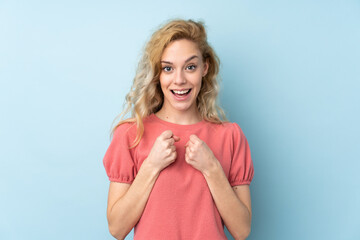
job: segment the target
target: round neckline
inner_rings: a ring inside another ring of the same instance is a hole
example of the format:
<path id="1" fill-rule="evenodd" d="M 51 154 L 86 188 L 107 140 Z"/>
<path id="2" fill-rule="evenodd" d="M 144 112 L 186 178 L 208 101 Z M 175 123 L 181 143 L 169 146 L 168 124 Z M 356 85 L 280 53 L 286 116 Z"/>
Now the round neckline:
<path id="1" fill-rule="evenodd" d="M 204 124 L 205 122 L 205 120 L 204 119 L 196 123 L 192 124 L 182 125 L 183 124 L 178 124 L 166 121 L 162 119 L 155 115 L 155 113 L 153 113 L 149 116 L 151 117 L 156 121 L 160 122 L 161 123 L 170 127 L 186 129 L 196 128 Z"/>

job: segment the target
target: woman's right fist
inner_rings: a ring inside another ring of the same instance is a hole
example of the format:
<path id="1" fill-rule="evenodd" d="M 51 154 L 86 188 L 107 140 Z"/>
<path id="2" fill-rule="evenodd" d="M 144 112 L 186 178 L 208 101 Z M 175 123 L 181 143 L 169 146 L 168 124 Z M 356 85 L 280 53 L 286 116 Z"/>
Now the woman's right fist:
<path id="1" fill-rule="evenodd" d="M 174 143 L 180 140 L 181 139 L 177 136 L 173 135 L 172 131 L 170 130 L 166 130 L 158 136 L 154 143 L 152 148 L 146 160 L 146 162 L 159 171 L 159 172 L 174 162 L 177 156 L 176 149 Z"/>

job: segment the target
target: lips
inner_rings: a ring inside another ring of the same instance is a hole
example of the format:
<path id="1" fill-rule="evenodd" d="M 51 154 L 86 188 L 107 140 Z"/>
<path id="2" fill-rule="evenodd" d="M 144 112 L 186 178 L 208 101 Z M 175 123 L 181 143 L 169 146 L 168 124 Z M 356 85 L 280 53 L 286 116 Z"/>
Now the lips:
<path id="1" fill-rule="evenodd" d="M 191 88 L 188 89 L 176 89 L 170 90 L 173 95 L 175 100 L 178 101 L 187 101 L 187 99 L 192 95 L 190 94 L 192 90 Z"/>
<path id="2" fill-rule="evenodd" d="M 191 92 L 192 89 L 191 88 L 189 89 L 173 90 L 170 91 L 176 96 L 179 97 L 183 97 L 187 95 Z"/>

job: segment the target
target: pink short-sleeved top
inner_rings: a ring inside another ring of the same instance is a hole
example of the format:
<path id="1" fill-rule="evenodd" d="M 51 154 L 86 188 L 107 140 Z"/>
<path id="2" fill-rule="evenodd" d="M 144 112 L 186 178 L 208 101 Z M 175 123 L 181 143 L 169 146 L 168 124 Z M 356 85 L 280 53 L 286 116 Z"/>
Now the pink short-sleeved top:
<path id="1" fill-rule="evenodd" d="M 246 138 L 240 127 L 235 123 L 216 124 L 204 121 L 189 125 L 174 124 L 163 120 L 153 114 L 144 119 L 144 133 L 140 142 L 136 147 L 129 149 L 136 137 L 136 123 L 124 123 L 115 130 L 112 140 L 103 159 L 105 169 L 110 181 L 126 183 L 131 184 L 145 159 L 148 155 L 157 137 L 166 130 L 170 130 L 176 135 L 180 137 L 180 141 L 175 143 L 177 151 L 177 158 L 175 162 L 163 169 L 154 185 L 142 215 L 135 227 L 134 240 L 152 239 L 157 240 L 180 240 L 184 239 L 201 240 L 205 239 L 212 240 L 227 239 L 224 232 L 224 225 L 203 175 L 185 162 L 185 147 L 190 135 L 195 134 L 208 145 L 220 163 L 231 186 L 250 184 L 254 174 L 254 169 L 249 146 Z"/>

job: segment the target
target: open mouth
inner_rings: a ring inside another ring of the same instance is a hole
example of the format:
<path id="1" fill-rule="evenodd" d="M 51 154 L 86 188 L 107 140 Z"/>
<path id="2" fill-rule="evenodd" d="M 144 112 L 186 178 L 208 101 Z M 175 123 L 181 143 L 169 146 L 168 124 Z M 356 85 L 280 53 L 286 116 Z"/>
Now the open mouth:
<path id="1" fill-rule="evenodd" d="M 186 96 L 190 93 L 192 89 L 188 89 L 186 90 L 171 90 L 171 91 L 174 95 L 178 97 L 182 97 Z"/>

